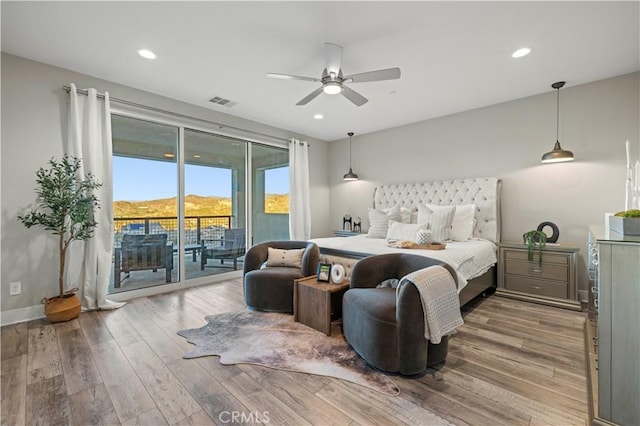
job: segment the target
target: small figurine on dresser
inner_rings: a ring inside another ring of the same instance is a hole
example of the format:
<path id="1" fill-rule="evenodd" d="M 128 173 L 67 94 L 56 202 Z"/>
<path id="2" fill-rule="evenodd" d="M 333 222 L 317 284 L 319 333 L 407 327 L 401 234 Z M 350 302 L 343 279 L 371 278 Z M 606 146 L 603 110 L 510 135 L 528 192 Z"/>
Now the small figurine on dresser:
<path id="1" fill-rule="evenodd" d="M 343 230 L 347 230 L 352 231 L 352 224 L 353 224 L 351 216 L 348 214 L 346 214 L 343 218 Z"/>
<path id="2" fill-rule="evenodd" d="M 361 233 L 361 219 L 360 217 L 356 217 L 353 222 L 353 232 L 356 232 Z"/>

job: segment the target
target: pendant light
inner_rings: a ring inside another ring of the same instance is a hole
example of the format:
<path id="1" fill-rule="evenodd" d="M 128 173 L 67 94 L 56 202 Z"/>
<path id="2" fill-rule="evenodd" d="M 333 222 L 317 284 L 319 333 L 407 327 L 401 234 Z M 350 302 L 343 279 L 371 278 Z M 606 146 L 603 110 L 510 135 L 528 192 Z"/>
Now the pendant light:
<path id="1" fill-rule="evenodd" d="M 551 87 L 557 90 L 557 139 L 554 146 L 553 150 L 544 154 L 541 160 L 542 163 L 552 163 L 572 161 L 574 160 L 574 156 L 571 151 L 563 150 L 560 145 L 559 140 L 559 95 L 560 89 L 565 85 L 564 81 L 552 83 Z"/>
<path id="2" fill-rule="evenodd" d="M 352 136 L 355 134 L 352 132 L 348 132 L 349 140 L 349 169 L 348 173 L 343 176 L 343 181 L 348 181 L 359 180 L 359 178 L 357 174 L 356 174 L 352 171 L 351 162 L 351 154 Z"/>

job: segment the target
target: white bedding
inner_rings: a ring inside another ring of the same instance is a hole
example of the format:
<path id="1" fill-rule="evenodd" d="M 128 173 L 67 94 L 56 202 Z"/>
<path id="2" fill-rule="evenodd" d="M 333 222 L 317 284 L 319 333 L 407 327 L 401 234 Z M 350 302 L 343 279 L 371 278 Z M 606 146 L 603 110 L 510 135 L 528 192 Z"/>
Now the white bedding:
<path id="1" fill-rule="evenodd" d="M 310 240 L 317 244 L 321 249 L 323 248 L 360 253 L 373 254 L 398 253 L 408 253 L 420 255 L 437 259 L 449 264 L 457 271 L 458 279 L 458 293 L 464 288 L 469 280 L 480 276 L 490 269 L 497 261 L 496 251 L 497 247 L 492 241 L 476 238 L 463 242 L 448 242 L 444 250 L 401 249 L 388 247 L 385 239 L 367 238 L 365 234 L 359 236 L 322 238 Z"/>

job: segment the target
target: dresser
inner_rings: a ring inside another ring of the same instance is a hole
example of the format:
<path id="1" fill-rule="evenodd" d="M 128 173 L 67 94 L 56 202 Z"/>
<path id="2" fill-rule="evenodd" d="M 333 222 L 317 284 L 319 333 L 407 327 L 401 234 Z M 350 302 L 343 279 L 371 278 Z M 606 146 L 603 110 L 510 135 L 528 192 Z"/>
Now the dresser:
<path id="1" fill-rule="evenodd" d="M 564 308 L 576 310 L 581 310 L 581 304 L 578 297 L 577 270 L 577 257 L 579 248 L 554 244 L 547 244 L 542 250 L 542 261 L 541 263 L 537 247 L 535 251 L 533 260 L 529 261 L 527 246 L 521 243 L 510 243 L 506 242 L 499 245 L 498 278 L 497 295 Z"/>
<path id="2" fill-rule="evenodd" d="M 590 420 L 592 424 L 601 425 L 607 424 L 632 425 L 640 425 L 640 237 L 622 235 L 602 226 L 591 226 L 589 230 L 589 274 L 590 278 L 589 319 L 585 325 L 585 336 Z"/>

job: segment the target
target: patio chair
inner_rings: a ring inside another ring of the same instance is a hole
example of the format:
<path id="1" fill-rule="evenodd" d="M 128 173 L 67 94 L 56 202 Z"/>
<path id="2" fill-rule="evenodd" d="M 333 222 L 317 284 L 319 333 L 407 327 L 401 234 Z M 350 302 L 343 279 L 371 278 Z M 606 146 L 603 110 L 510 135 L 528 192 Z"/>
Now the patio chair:
<path id="1" fill-rule="evenodd" d="M 128 278 L 131 271 L 150 270 L 156 273 L 158 269 L 165 268 L 166 278 L 166 283 L 170 283 L 173 266 L 173 244 L 167 242 L 167 234 L 148 234 L 142 235 L 128 234 L 124 234 L 121 243 L 121 247 L 116 247 L 114 251 L 114 288 L 120 288 L 122 280 L 121 274 L 126 273 Z"/>
<path id="2" fill-rule="evenodd" d="M 203 239 L 201 242 L 201 270 L 204 270 L 206 266 L 220 267 L 224 267 L 224 260 L 233 260 L 233 269 L 237 271 L 237 259 L 245 255 L 246 249 L 246 239 L 245 235 L 246 231 L 244 228 L 232 228 L 224 230 L 224 236 L 222 239 L 210 240 Z M 208 259 L 220 259 L 220 265 L 207 265 Z"/>

